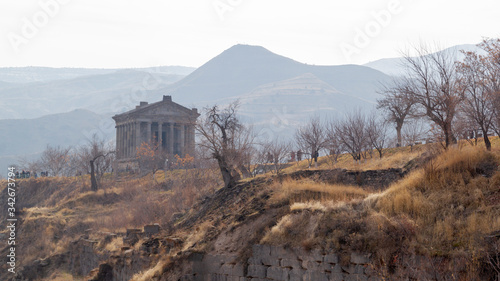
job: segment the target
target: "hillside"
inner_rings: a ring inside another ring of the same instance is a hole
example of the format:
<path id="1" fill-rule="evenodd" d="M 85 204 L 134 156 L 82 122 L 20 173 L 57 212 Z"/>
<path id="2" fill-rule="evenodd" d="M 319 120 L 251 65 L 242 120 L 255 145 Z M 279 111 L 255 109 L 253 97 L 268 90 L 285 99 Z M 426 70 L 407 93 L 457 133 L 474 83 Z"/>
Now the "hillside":
<path id="1" fill-rule="evenodd" d="M 147 91 L 157 89 L 182 78 L 182 76 L 165 74 L 151 74 L 146 72 L 131 70 L 121 70 L 113 73 L 78 77 L 73 79 L 30 83 L 8 88 L 2 89 L 2 103 L 5 108 L 0 114 L 0 119 L 15 119 L 36 118 L 45 115 L 65 112 L 77 109 L 87 109 L 99 114 L 109 114 L 133 107 L 136 102 L 137 96 L 141 97 L 146 95 Z"/>
<path id="2" fill-rule="evenodd" d="M 71 144 L 75 147 L 84 144 L 88 137 L 92 137 L 92 132 L 99 132 L 103 137 L 112 138 L 112 131 L 108 130 L 104 131 L 97 131 L 101 122 L 108 120 L 109 116 L 96 114 L 90 111 L 78 109 L 67 113 L 55 114 L 33 119 L 28 119 L 0 120 L 0 130 L 10 133 L 2 135 L 0 151 L 0 175 L 5 176 L 7 171 L 7 166 L 18 162 L 21 157 L 29 160 L 39 157 L 40 153 L 45 149 L 47 145 L 66 147 Z"/>
<path id="3" fill-rule="evenodd" d="M 213 103 L 231 97 L 247 94 L 262 85 L 294 78 L 307 73 L 311 73 L 331 86 L 348 95 L 373 101 L 376 99 L 375 89 L 381 81 L 388 79 L 386 75 L 370 68 L 354 65 L 326 66 L 319 66 L 303 64 L 288 58 L 275 54 L 260 46 L 236 45 L 226 50 L 180 81 L 164 89 L 182 103 L 189 103 L 193 101 L 197 104 Z"/>
<path id="4" fill-rule="evenodd" d="M 400 57 L 396 58 L 385 58 L 364 64 L 366 66 L 375 69 L 384 73 L 388 75 L 395 76 L 401 76 L 405 74 L 405 70 L 403 66 L 404 60 Z M 462 50 L 467 51 L 475 51 L 480 53 L 485 52 L 476 45 L 472 44 L 463 44 L 444 49 L 440 52 L 450 53 L 454 57 L 456 61 L 461 61 L 464 57 L 461 52 Z"/>
<path id="5" fill-rule="evenodd" d="M 286 169 L 287 175 L 280 177 L 266 175 L 244 180 L 232 189 L 219 189 L 220 180 L 212 170 L 185 169 L 170 171 L 157 178 L 159 185 L 148 176 L 142 179 L 120 174 L 119 179 L 107 178 L 99 192 L 88 192 L 88 178 L 46 178 L 19 181 L 19 207 L 24 207 L 19 228 L 19 258 L 24 267 L 19 272 L 23 277 L 38 280 L 191 280 L 208 277 L 229 280 L 238 276 L 250 276 L 264 280 L 303 280 L 382 280 L 432 280 L 439 276 L 438 280 L 495 280 L 497 267 L 491 258 L 500 257 L 500 160 L 499 139 L 494 138 L 494 152 L 487 152 L 480 147 L 461 146 L 441 153 L 437 146 L 422 145 L 409 152 L 407 148 L 395 148 L 382 159 L 373 158 L 352 168 L 347 156 L 331 168 L 326 158 L 321 158 L 321 170 L 302 170 L 303 162 Z M 156 234 L 152 223 L 159 223 L 162 229 Z M 44 239 L 33 239 L 41 231 Z M 146 233 L 142 233 L 143 225 L 149 225 Z"/>

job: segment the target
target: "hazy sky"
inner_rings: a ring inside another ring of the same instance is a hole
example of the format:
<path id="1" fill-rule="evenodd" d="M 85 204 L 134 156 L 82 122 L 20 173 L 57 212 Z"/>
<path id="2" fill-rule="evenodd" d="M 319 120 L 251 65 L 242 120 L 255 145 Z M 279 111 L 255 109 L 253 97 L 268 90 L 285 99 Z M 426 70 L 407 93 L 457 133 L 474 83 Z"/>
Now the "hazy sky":
<path id="1" fill-rule="evenodd" d="M 352 63 L 360 64 L 381 58 L 398 56 L 398 52 L 408 44 L 420 41 L 437 42 L 444 47 L 467 43 L 477 43 L 484 37 L 500 37 L 500 0 L 465 1 L 423 0 L 360 0 L 356 1 L 318 0 L 307 1 L 287 0 L 145 0 L 141 1 L 121 0 L 0 0 L 0 66 L 140 67 L 162 65 L 182 65 L 198 67 L 234 44 L 260 45 L 274 52 L 305 63 L 328 65 Z"/>

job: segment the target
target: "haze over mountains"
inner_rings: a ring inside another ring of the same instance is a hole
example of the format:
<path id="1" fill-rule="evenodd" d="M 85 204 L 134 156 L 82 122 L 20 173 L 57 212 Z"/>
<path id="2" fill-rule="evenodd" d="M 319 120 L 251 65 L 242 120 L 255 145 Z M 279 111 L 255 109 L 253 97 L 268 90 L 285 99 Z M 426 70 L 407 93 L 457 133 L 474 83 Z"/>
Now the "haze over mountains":
<path id="1" fill-rule="evenodd" d="M 404 60 L 400 57 L 396 58 L 385 58 L 370 62 L 363 65 L 380 71 L 386 74 L 393 76 L 400 76 L 405 74 L 405 70 L 403 66 Z M 480 49 L 480 48 L 473 44 L 463 44 L 444 49 L 440 52 L 448 53 L 457 60 L 463 60 L 464 56 L 461 51 L 465 51 L 467 52 L 471 51 L 475 51 L 479 53 L 484 53 L 484 50 Z"/>
<path id="2" fill-rule="evenodd" d="M 165 88 L 175 99 L 187 104 L 194 100 L 198 103 L 211 102 L 236 97 L 250 92 L 262 85 L 275 82 L 287 80 L 308 73 L 312 74 L 322 81 L 338 90 L 350 95 L 374 101 L 374 84 L 378 81 L 388 79 L 387 75 L 366 67 L 355 65 L 325 66 L 307 65 L 273 53 L 260 46 L 236 45 L 225 51 L 202 66 L 180 81 Z"/>
<path id="3" fill-rule="evenodd" d="M 0 81 L 5 82 L 21 83 L 34 82 L 45 82 L 57 80 L 70 79 L 77 77 L 104 74 L 109 74 L 124 69 L 109 69 L 75 68 L 61 68 L 39 67 L 5 67 L 0 69 Z M 189 74 L 196 69 L 195 68 L 182 66 L 157 66 L 159 67 L 135 68 L 133 70 L 153 73 L 168 74 L 175 74 L 184 76 Z"/>
<path id="4" fill-rule="evenodd" d="M 157 102 L 164 95 L 172 95 L 173 101 L 185 106 L 202 108 L 214 104 L 226 104 L 239 98 L 241 105 L 240 112 L 245 120 L 255 124 L 260 133 L 267 136 L 290 135 L 295 127 L 314 114 L 325 116 L 341 115 L 352 108 L 373 109 L 378 96 L 377 89 L 381 83 L 392 78 L 387 73 L 399 73 L 395 65 L 398 59 L 382 60 L 366 64 L 371 67 L 355 65 L 321 66 L 304 64 L 273 53 L 260 46 L 236 45 L 223 52 L 197 69 L 182 67 L 161 67 L 126 70 L 106 69 L 59 69 L 34 67 L 28 68 L 0 68 L 0 88 L 1 98 L 0 127 L 5 132 L 15 132 L 14 137 L 2 137 L 1 144 L 9 149 L 0 150 L 0 168 L 9 164 L 19 155 L 35 155 L 43 150 L 46 145 L 77 146 L 92 130 L 111 140 L 114 135 L 114 125 L 110 117 L 115 114 L 132 109 L 141 101 Z M 27 118 L 37 118 L 20 121 Z"/>

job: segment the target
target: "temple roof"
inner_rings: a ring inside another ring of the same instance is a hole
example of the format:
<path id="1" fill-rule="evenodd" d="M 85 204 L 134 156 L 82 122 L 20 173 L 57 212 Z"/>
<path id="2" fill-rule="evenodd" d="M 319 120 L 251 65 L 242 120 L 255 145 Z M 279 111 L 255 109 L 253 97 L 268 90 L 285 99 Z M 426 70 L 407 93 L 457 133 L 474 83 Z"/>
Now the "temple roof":
<path id="1" fill-rule="evenodd" d="M 172 101 L 171 96 L 163 96 L 163 100 L 161 101 L 149 104 L 146 102 L 140 102 L 140 105 L 136 106 L 136 108 L 126 112 L 116 115 L 112 117 L 116 122 L 132 119 L 136 119 L 142 117 L 148 118 L 161 117 L 178 117 L 187 118 L 195 120 L 200 114 L 198 113 L 196 108 L 189 109 L 183 106 Z"/>

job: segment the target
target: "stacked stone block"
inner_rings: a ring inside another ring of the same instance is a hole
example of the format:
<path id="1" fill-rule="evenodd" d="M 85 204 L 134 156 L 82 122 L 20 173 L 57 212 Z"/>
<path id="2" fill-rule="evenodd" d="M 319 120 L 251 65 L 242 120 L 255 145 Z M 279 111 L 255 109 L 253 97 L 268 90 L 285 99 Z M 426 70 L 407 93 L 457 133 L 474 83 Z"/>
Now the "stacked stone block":
<path id="1" fill-rule="evenodd" d="M 371 281 L 379 280 L 371 269 L 369 255 L 351 253 L 349 265 L 341 265 L 339 257 L 336 253 L 324 253 L 318 250 L 307 251 L 295 248 L 289 249 L 277 246 L 261 245 L 253 245 L 252 255 L 245 264 L 238 262 L 238 257 L 233 255 L 210 255 L 196 254 L 192 256 L 192 274 L 184 276 L 181 280 L 186 281 L 260 281 L 266 280 L 285 281 L 327 281 L 331 280 L 338 281 Z"/>

